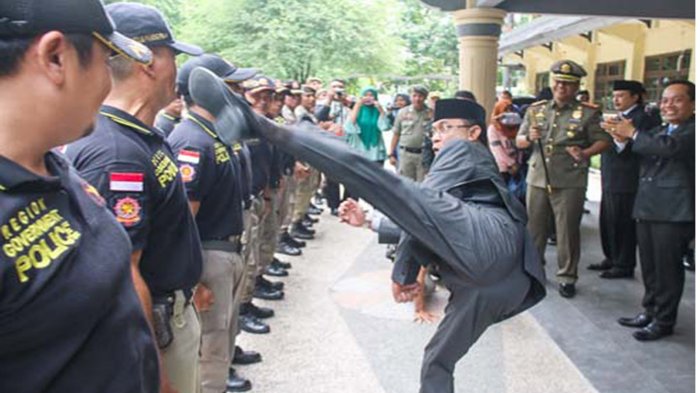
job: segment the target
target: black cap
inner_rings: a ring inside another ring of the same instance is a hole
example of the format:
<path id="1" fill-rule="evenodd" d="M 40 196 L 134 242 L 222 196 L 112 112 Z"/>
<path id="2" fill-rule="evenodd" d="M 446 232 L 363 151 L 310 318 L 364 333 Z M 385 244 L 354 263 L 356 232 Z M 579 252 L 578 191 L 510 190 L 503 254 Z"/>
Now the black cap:
<path id="1" fill-rule="evenodd" d="M 252 78 L 258 74 L 258 70 L 254 68 L 240 68 L 233 65 L 235 70 L 224 77 L 225 82 L 239 83 L 243 82 Z"/>
<path id="2" fill-rule="evenodd" d="M 231 64 L 217 55 L 208 53 L 200 56 L 191 58 L 182 65 L 178 72 L 177 79 L 177 90 L 180 95 L 189 96 L 189 81 L 190 75 L 195 68 L 200 67 L 204 68 L 212 72 L 220 78 L 225 79 L 226 76 L 237 71 L 236 67 Z"/>
<path id="3" fill-rule="evenodd" d="M 644 87 L 640 82 L 632 80 L 614 80 L 613 83 L 613 91 L 626 90 L 633 94 L 637 95 L 642 94 L 646 91 Z"/>
<path id="4" fill-rule="evenodd" d="M 469 100 L 453 98 L 455 99 L 442 99 L 435 102 L 434 121 L 437 121 L 445 119 L 463 119 L 474 123 L 483 124 L 485 120 L 485 111 L 483 107 L 475 102 Z"/>
<path id="5" fill-rule="evenodd" d="M 151 6 L 135 3 L 125 3 L 116 3 L 108 5 L 106 9 L 116 26 L 117 31 L 149 47 L 166 46 L 170 47 L 177 53 L 185 53 L 194 56 L 199 56 L 204 52 L 200 47 L 175 41 L 172 32 L 163 15 L 159 10 Z"/>
<path id="6" fill-rule="evenodd" d="M 150 63 L 152 59 L 152 54 L 148 48 L 116 32 L 114 24 L 106 12 L 101 2 L 97 0 L 4 0 L 0 2 L 0 38 L 32 37 L 50 31 L 58 31 L 68 34 L 89 34 L 117 53 L 142 63 Z"/>

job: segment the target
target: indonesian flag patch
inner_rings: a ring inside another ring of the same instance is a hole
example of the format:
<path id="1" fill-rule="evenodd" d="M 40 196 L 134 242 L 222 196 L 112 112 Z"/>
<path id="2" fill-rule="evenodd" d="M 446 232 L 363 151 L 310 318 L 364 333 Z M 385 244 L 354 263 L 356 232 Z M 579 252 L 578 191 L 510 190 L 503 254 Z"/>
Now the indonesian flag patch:
<path id="1" fill-rule="evenodd" d="M 184 150 L 184 149 L 179 152 L 178 157 L 178 161 L 193 164 L 198 164 L 200 160 L 200 153 L 196 151 L 188 150 Z"/>
<path id="2" fill-rule="evenodd" d="M 136 172 L 122 173 L 111 172 L 110 175 L 110 190 L 120 192 L 142 192 L 144 189 L 144 174 Z"/>

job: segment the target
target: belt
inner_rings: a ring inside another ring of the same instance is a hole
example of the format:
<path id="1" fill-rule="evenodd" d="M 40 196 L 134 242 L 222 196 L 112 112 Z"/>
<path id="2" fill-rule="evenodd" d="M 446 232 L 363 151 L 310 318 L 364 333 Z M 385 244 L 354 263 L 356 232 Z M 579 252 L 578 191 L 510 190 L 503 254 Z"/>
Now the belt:
<path id="1" fill-rule="evenodd" d="M 230 252 L 240 252 L 242 247 L 241 242 L 241 236 L 239 235 L 216 239 L 205 240 L 201 242 L 203 249 Z"/>
<path id="2" fill-rule="evenodd" d="M 423 149 L 421 148 L 415 148 L 404 146 L 400 146 L 400 149 L 410 153 L 419 154 L 421 154 Z"/>
<path id="3" fill-rule="evenodd" d="M 187 307 L 192 302 L 193 294 L 193 289 L 184 289 L 182 290 L 176 290 L 169 294 L 161 296 L 153 296 L 152 299 L 153 303 L 162 304 L 174 305 L 178 296 L 182 297 L 184 300 L 184 307 Z"/>

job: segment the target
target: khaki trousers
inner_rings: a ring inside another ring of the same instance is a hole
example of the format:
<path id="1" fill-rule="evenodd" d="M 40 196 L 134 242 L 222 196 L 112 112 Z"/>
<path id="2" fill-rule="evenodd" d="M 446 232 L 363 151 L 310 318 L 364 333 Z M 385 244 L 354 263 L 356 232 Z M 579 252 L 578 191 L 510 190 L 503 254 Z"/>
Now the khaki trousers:
<path id="1" fill-rule="evenodd" d="M 244 268 L 243 261 L 239 253 L 204 249 L 204 262 L 201 283 L 214 293 L 214 303 L 209 310 L 200 312 L 202 331 L 202 344 L 200 360 L 200 370 L 203 393 L 220 393 L 225 391 L 228 372 L 234 352 L 236 334 L 231 334 L 238 331 L 238 314 L 244 279 Z"/>
<path id="2" fill-rule="evenodd" d="M 242 238 L 242 255 L 245 267 L 245 280 L 243 284 L 244 288 L 241 298 L 241 305 L 251 301 L 255 285 L 255 280 L 258 270 L 260 258 L 259 251 L 260 218 L 263 209 L 262 198 L 258 197 L 253 200 L 250 209 L 244 212 L 244 232 Z"/>
<path id="3" fill-rule="evenodd" d="M 319 185 L 321 176 L 320 172 L 317 170 L 312 168 L 311 173 L 307 178 L 299 182 L 296 191 L 294 211 L 292 217 L 292 223 L 302 220 L 307 212 L 309 205 L 314 194 Z"/>
<path id="4" fill-rule="evenodd" d="M 271 206 L 268 212 L 262 216 L 260 227 L 260 248 L 259 252 L 260 258 L 260 263 L 258 266 L 258 274 L 261 274 L 267 268 L 274 258 L 274 253 L 276 250 L 280 225 L 279 224 L 279 204 L 280 198 L 278 190 L 273 190 L 270 200 L 265 202 L 271 205 Z"/>
<path id="5" fill-rule="evenodd" d="M 175 389 L 180 393 L 200 393 L 199 354 L 200 348 L 201 328 L 197 313 L 192 304 L 185 306 L 185 298 L 181 291 L 177 291 L 176 296 L 173 315 L 170 322 L 173 334 L 173 341 L 169 346 L 161 351 L 163 364 L 171 385 Z"/>
<path id="6" fill-rule="evenodd" d="M 415 181 L 420 182 L 425 178 L 425 169 L 423 166 L 421 153 L 416 153 L 408 152 L 402 149 L 399 149 L 399 174 Z"/>
<path id="7" fill-rule="evenodd" d="M 296 181 L 292 175 L 284 177 L 284 186 L 280 201 L 279 217 L 280 223 L 280 233 L 284 233 L 292 222 L 292 214 L 294 210 L 294 200 L 296 189 Z"/>
<path id="8" fill-rule="evenodd" d="M 554 188 L 550 196 L 545 189 L 528 185 L 526 201 L 529 219 L 528 224 L 528 229 L 544 263 L 544 256 L 547 238 L 551 232 L 551 221 L 553 215 L 556 231 L 558 271 L 557 276 L 559 283 L 576 283 L 578 276 L 577 271 L 580 258 L 580 227 L 585 197 L 586 188 Z"/>

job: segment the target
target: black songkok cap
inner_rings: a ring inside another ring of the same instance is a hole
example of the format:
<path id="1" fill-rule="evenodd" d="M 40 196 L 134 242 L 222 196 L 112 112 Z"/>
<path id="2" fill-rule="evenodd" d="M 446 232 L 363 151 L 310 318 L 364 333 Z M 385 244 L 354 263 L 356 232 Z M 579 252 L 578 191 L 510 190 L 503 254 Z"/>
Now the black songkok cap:
<path id="1" fill-rule="evenodd" d="M 470 121 L 472 123 L 484 124 L 485 120 L 485 111 L 482 106 L 472 101 L 461 99 L 443 99 L 436 101 L 434 122 L 445 119 L 462 119 Z"/>
<path id="2" fill-rule="evenodd" d="M 640 82 L 632 80 L 615 80 L 613 83 L 613 91 L 626 90 L 633 94 L 639 95 L 640 94 L 644 94 L 645 90 L 644 86 Z"/>

